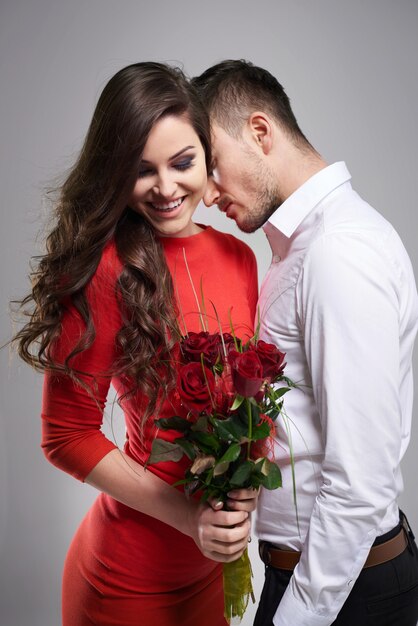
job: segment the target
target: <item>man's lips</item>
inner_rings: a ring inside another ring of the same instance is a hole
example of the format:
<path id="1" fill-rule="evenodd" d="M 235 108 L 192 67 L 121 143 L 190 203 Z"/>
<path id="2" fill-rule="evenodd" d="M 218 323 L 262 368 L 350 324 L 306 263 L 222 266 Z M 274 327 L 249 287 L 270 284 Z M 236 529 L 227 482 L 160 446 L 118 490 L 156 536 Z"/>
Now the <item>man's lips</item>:
<path id="1" fill-rule="evenodd" d="M 219 209 L 223 212 L 225 213 L 228 218 L 235 219 L 234 211 L 233 210 L 234 204 L 232 201 L 228 200 L 218 205 Z"/>
<path id="2" fill-rule="evenodd" d="M 228 200 L 221 202 L 218 205 L 218 207 L 222 212 L 227 213 L 229 208 L 232 204 L 232 202 Z"/>

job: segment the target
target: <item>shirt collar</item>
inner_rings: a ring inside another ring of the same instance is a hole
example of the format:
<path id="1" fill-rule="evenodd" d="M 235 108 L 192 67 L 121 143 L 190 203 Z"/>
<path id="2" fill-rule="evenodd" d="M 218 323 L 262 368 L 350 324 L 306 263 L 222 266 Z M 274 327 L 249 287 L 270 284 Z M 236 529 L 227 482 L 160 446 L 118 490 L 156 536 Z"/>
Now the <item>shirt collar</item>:
<path id="1" fill-rule="evenodd" d="M 338 162 L 326 167 L 318 172 L 310 178 L 286 199 L 278 208 L 264 225 L 263 228 L 267 232 L 269 223 L 289 238 L 291 237 L 299 225 L 314 207 L 331 192 L 338 187 L 352 178 L 344 162 Z"/>

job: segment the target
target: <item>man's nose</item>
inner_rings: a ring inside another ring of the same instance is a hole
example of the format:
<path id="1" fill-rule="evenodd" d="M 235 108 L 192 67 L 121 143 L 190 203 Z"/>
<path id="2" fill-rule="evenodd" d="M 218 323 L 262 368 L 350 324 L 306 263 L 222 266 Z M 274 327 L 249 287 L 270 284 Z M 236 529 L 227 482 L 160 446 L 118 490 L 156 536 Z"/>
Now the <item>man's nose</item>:
<path id="1" fill-rule="evenodd" d="M 208 179 L 206 189 L 203 196 L 203 200 L 204 204 L 208 207 L 219 202 L 220 193 L 215 182 L 213 178 L 209 176 Z"/>

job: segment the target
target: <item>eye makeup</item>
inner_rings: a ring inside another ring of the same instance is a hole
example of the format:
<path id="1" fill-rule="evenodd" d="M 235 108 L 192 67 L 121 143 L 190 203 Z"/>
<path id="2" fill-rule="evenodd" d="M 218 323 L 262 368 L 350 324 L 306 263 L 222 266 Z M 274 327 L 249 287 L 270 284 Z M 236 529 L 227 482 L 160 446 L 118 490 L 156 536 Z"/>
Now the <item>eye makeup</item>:
<path id="1" fill-rule="evenodd" d="M 195 154 L 191 154 L 185 157 L 180 160 L 171 164 L 171 168 L 172 167 L 179 171 L 185 171 L 194 166 Z M 144 161 L 144 167 L 140 167 L 138 174 L 138 178 L 144 178 L 151 175 L 155 172 L 155 168 L 149 165 L 147 161 Z"/>

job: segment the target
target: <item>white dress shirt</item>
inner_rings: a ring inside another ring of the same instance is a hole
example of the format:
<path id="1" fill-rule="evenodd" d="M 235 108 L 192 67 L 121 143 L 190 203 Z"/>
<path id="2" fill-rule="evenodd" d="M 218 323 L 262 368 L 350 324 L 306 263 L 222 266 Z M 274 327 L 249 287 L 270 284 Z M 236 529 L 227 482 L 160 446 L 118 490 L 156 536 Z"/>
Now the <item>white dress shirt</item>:
<path id="1" fill-rule="evenodd" d="M 362 568 L 374 539 L 392 529 L 399 521 L 397 498 L 403 487 L 400 463 L 410 439 L 413 389 L 411 359 L 418 321 L 418 299 L 411 263 L 399 237 L 391 225 L 353 191 L 345 163 L 339 162 L 325 168 L 312 177 L 283 203 L 264 226 L 273 254 L 272 262 L 262 286 L 260 295 L 261 339 L 275 343 L 286 355 L 288 377 L 303 386 L 285 395 L 286 420 L 278 419 L 275 458 L 282 471 L 283 487 L 274 491 L 263 490 L 260 496 L 256 528 L 258 537 L 280 547 L 303 551 L 274 619 L 275 626 L 327 626 L 334 621 Z M 295 467 L 297 514 L 294 501 L 288 436 L 285 420 L 289 429 Z"/>

